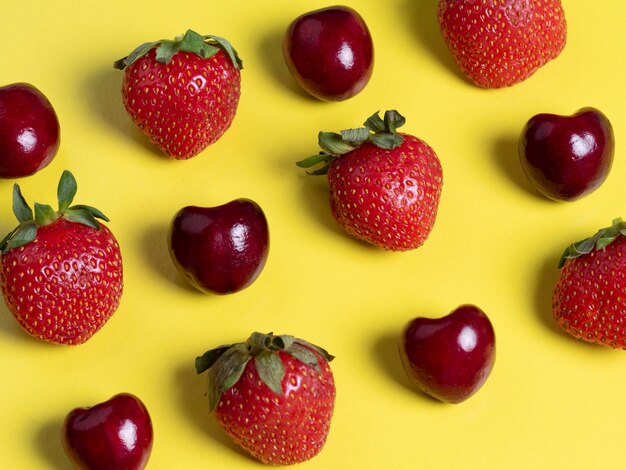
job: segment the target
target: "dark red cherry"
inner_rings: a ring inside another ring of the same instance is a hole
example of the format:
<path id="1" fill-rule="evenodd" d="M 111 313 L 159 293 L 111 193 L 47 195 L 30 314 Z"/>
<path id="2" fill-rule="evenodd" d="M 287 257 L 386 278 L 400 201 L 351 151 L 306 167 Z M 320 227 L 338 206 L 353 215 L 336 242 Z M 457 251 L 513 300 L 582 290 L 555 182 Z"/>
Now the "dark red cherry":
<path id="1" fill-rule="evenodd" d="M 269 251 L 269 234 L 267 220 L 262 210 L 257 203 L 247 199 L 237 199 L 221 206 L 213 207 L 186 206 L 175 215 L 171 224 L 169 238 L 169 248 L 172 259 L 178 269 L 192 285 L 201 291 L 222 294 L 237 292 L 250 285 L 258 276 L 264 267 Z"/>
<path id="2" fill-rule="evenodd" d="M 519 155 L 522 166 L 529 179 L 538 191 L 549 198 L 559 201 L 573 201 L 594 191 L 605 181 L 611 169 L 615 147 L 613 128 L 606 116 L 595 108 L 583 108 L 572 116 L 564 116 L 549 114 L 540 114 L 531 118 L 522 131 L 519 143 Z"/>
<path id="3" fill-rule="evenodd" d="M 354 9 L 343 6 L 335 6 L 317 10 L 301 15 L 290 24 L 285 34 L 283 42 L 283 53 L 290 72 L 303 89 L 318 99 L 329 101 L 341 101 L 349 98 L 360 92 L 368 82 L 372 74 L 374 59 L 373 45 L 370 33 L 362 17 Z"/>
<path id="4" fill-rule="evenodd" d="M 48 165 L 58 152 L 60 130 L 57 116 L 50 102 L 38 89 L 28 83 L 18 83 L 0 87 L 0 178 L 15 178 L 31 175 Z"/>
<path id="5" fill-rule="evenodd" d="M 67 416 L 64 423 L 62 435 L 62 443 L 69 458 L 77 469 L 84 470 L 140 470 L 145 468 L 151 453 L 153 441 L 153 430 L 150 416 L 143 402 L 133 394 L 123 393 L 114 396 L 109 400 L 91 407 L 74 409 Z"/>
<path id="6" fill-rule="evenodd" d="M 482 310 L 473 305 L 462 305 L 446 316 L 435 319 L 418 317 L 408 323 L 401 334 L 399 349 L 402 362 L 409 377 L 422 391 L 444 402 L 457 403 L 464 401 L 478 391 L 488 377 L 493 367 L 495 359 L 495 335 L 491 322 Z"/>

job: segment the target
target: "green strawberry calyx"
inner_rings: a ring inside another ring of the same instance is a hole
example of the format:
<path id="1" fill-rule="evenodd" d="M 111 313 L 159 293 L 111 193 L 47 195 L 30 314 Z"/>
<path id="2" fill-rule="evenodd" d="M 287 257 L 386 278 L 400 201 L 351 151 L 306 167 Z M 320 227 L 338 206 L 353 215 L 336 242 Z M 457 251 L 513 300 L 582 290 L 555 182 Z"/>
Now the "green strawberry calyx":
<path id="1" fill-rule="evenodd" d="M 281 384 L 285 374 L 284 366 L 278 352 L 282 351 L 320 372 L 320 366 L 318 357 L 313 351 L 321 355 L 328 363 L 334 358 L 329 353 L 320 347 L 289 335 L 275 335 L 271 333 L 266 334 L 254 332 L 246 342 L 221 346 L 206 352 L 195 360 L 196 373 L 200 374 L 208 370 L 208 387 L 209 413 L 215 409 L 222 395 L 237 383 L 242 376 L 246 365 L 252 360 L 261 381 L 271 390 L 278 395 L 283 395 Z"/>
<path id="2" fill-rule="evenodd" d="M 593 236 L 574 243 L 567 247 L 564 252 L 559 261 L 558 268 L 563 267 L 567 260 L 577 258 L 590 253 L 595 250 L 599 250 L 603 249 L 621 236 L 626 236 L 626 223 L 620 218 L 613 219 L 612 226 L 601 229 Z"/>
<path id="3" fill-rule="evenodd" d="M 122 70 L 126 67 L 130 65 L 153 49 L 156 49 L 155 52 L 156 61 L 163 64 L 169 64 L 176 53 L 181 52 L 186 52 L 193 53 L 204 59 L 208 59 L 222 50 L 226 53 L 235 67 L 239 69 L 243 69 L 243 63 L 238 54 L 229 41 L 222 37 L 210 35 L 201 35 L 189 28 L 184 35 L 176 37 L 174 40 L 164 39 L 158 41 L 143 43 L 134 50 L 127 56 L 114 62 L 114 68 Z"/>
<path id="4" fill-rule="evenodd" d="M 405 124 L 406 120 L 397 110 L 389 110 L 384 113 L 385 117 L 381 118 L 378 111 L 366 120 L 363 127 L 343 130 L 339 133 L 322 131 L 318 135 L 318 141 L 322 151 L 318 154 L 307 158 L 296 163 L 299 167 L 307 169 L 321 164 L 321 167 L 307 173 L 311 175 L 323 175 L 327 173 L 333 161 L 363 144 L 369 142 L 384 150 L 391 150 L 401 145 L 403 141 L 402 135 L 397 133 L 397 129 Z"/>
<path id="5" fill-rule="evenodd" d="M 61 217 L 99 230 L 101 226 L 97 219 L 110 221 L 102 212 L 93 207 L 85 205 L 71 205 L 77 190 L 77 182 L 70 171 L 66 170 L 62 174 L 57 188 L 58 208 L 56 212 L 50 205 L 34 203 L 34 212 L 24 198 L 18 184 L 14 184 L 13 191 L 13 211 L 20 224 L 0 242 L 0 249 L 3 253 L 33 241 L 36 237 L 38 228 L 50 224 Z"/>

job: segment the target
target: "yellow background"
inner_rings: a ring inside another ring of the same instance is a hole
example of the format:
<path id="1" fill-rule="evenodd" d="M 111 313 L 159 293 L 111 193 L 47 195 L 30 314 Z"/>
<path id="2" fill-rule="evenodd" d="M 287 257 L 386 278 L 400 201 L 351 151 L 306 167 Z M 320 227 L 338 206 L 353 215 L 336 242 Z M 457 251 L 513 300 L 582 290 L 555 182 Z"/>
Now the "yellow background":
<path id="1" fill-rule="evenodd" d="M 126 287 L 119 310 L 101 331 L 81 347 L 61 347 L 41 343 L 24 334 L 3 304 L 0 308 L 0 467 L 4 469 L 69 469 L 59 438 L 63 417 L 74 407 L 92 405 L 123 391 L 135 393 L 148 405 L 156 435 L 149 469 L 241 469 L 261 467 L 231 444 L 206 411 L 205 378 L 195 375 L 193 359 L 211 347 L 244 339 L 254 330 L 295 334 L 326 347 L 332 354 L 338 396 L 330 435 L 324 450 L 301 469 L 390 468 L 452 469 L 617 468 L 624 467 L 626 353 L 573 340 L 553 326 L 550 310 L 551 291 L 557 276 L 556 262 L 565 246 L 626 214 L 625 160 L 621 141 L 626 138 L 626 28 L 626 8 L 622 0 L 564 0 L 569 40 L 563 53 L 525 82 L 509 89 L 486 91 L 464 81 L 443 44 L 436 21 L 436 0 L 398 0 L 347 2 L 363 15 L 374 39 L 376 58 L 372 80 L 362 93 L 343 103 L 321 103 L 305 96 L 289 77 L 280 50 L 282 32 L 298 14 L 330 4 L 322 1 L 69 1 L 3 1 L 1 23 L 0 85 L 24 80 L 38 86 L 54 104 L 63 129 L 60 152 L 48 168 L 19 182 L 28 201 L 55 202 L 57 180 L 64 168 L 73 171 L 79 183 L 77 202 L 94 205 L 105 212 L 122 248 Z M 325 179 L 307 177 L 292 163 L 317 152 L 317 132 L 357 126 L 374 111 L 396 108 L 408 118 L 403 130 L 425 139 L 437 152 L 444 168 L 444 186 L 437 223 L 424 247 L 409 253 L 387 253 L 367 246 L 341 233 L 329 214 Z M 189 162 L 172 161 L 160 156 L 133 125 L 122 107 L 119 90 L 122 76 L 111 64 L 142 42 L 176 36 L 188 28 L 229 38 L 244 60 L 241 103 L 233 125 L 220 141 Z M 218 205 L 239 197 L 255 199 L 267 213 L 271 234 L 271 252 L 264 272 L 248 290 L 226 297 L 203 295 L 186 286 L 171 263 L 166 245 L 168 225 L 175 212 L 186 205 Z M 490 316 L 497 334 L 497 360 L 491 377 L 475 396 L 460 405 L 441 404 L 416 391 L 402 372 L 395 344 L 402 326 L 415 316 L 440 317 L 462 303 L 476 303 Z M 613 123 L 618 145 L 611 175 L 598 191 L 575 203 L 554 203 L 539 196 L 528 183 L 517 160 L 516 140 L 527 119 L 540 112 L 569 114 L 586 105 L 600 108 Z M 13 226 L 10 180 L 0 181 L 0 230 L 7 233 Z"/>

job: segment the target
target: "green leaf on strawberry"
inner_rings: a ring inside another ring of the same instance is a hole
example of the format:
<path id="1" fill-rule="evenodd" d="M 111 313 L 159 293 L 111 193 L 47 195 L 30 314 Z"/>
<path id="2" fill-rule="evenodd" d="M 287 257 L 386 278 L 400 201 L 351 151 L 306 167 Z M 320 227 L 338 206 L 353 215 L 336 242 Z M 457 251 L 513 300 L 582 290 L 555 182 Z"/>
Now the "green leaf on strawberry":
<path id="1" fill-rule="evenodd" d="M 380 148 L 390 150 L 395 148 L 402 144 L 402 138 L 400 135 L 391 133 L 382 133 L 378 134 L 373 134 L 370 141 Z"/>
<path id="2" fill-rule="evenodd" d="M 577 258 L 590 253 L 594 250 L 600 250 L 604 248 L 621 236 L 626 236 L 626 223 L 620 218 L 613 219 L 612 226 L 601 229 L 591 237 L 582 240 L 574 243 L 567 247 L 564 252 L 559 261 L 558 267 L 562 268 L 567 260 Z"/>
<path id="3" fill-rule="evenodd" d="M 49 224 L 57 218 L 57 214 L 51 206 L 44 204 L 36 203 L 34 204 L 35 212 L 35 222 L 37 226 L 41 226 Z"/>
<path id="4" fill-rule="evenodd" d="M 342 155 L 351 151 L 359 145 L 355 141 L 351 139 L 353 130 L 347 130 L 340 133 L 328 132 L 323 131 L 319 133 L 318 140 L 320 147 L 329 155 L 335 156 Z"/>
<path id="5" fill-rule="evenodd" d="M 382 119 L 377 111 L 364 122 L 364 127 L 341 130 L 340 133 L 321 131 L 318 135 L 318 143 L 322 150 L 319 154 L 307 158 L 296 163 L 299 167 L 307 169 L 325 163 L 322 167 L 308 173 L 312 175 L 322 175 L 327 174 L 329 167 L 336 158 L 352 151 L 368 141 L 382 149 L 391 150 L 401 145 L 403 141 L 403 136 L 397 133 L 397 129 L 405 124 L 406 120 L 397 110 L 387 110 Z"/>
<path id="6" fill-rule="evenodd" d="M 97 230 L 101 228 L 97 218 L 109 222 L 107 217 L 99 210 L 90 206 L 82 205 L 71 205 L 77 191 L 77 183 L 71 172 L 65 170 L 61 176 L 57 190 L 58 204 L 58 212 L 54 210 L 50 205 L 37 203 L 34 204 L 34 212 L 27 203 L 18 184 L 14 184 L 13 195 L 13 211 L 20 224 L 0 242 L 0 251 L 4 252 L 24 245 L 34 240 L 37 234 L 37 228 L 48 225 L 62 217 L 68 220 L 86 225 Z"/>
<path id="7" fill-rule="evenodd" d="M 313 350 L 330 362 L 334 357 L 321 348 L 289 335 L 280 335 L 266 334 L 254 332 L 246 342 L 222 346 L 208 351 L 196 358 L 195 365 L 197 374 L 209 370 L 209 410 L 212 411 L 217 406 L 222 394 L 234 386 L 241 377 L 242 373 L 249 361 L 254 360 L 254 366 L 263 384 L 278 395 L 282 395 L 281 383 L 285 373 L 283 365 L 277 352 L 282 351 L 319 371 L 319 362 Z"/>
<path id="8" fill-rule="evenodd" d="M 268 350 L 267 350 L 260 353 L 255 359 L 255 365 L 261 381 L 267 385 L 272 391 L 278 395 L 283 395 L 281 382 L 285 372 L 282 362 L 278 356 Z"/>
<path id="9" fill-rule="evenodd" d="M 312 348 L 313 349 L 319 352 L 322 356 L 331 360 L 332 356 L 325 351 L 318 347 L 307 343 L 300 342 L 292 345 L 290 349 L 290 354 L 302 362 L 311 366 L 317 371 L 319 372 L 320 368 L 319 366 L 319 362 L 316 355 L 312 352 Z"/>
<path id="10" fill-rule="evenodd" d="M 27 244 L 35 238 L 37 228 L 34 221 L 28 221 L 21 224 L 4 238 L 0 244 L 0 249 L 5 252 L 23 245 Z"/>
<path id="11" fill-rule="evenodd" d="M 72 174 L 68 171 L 62 173 L 57 190 L 57 197 L 59 205 L 57 210 L 61 213 L 68 209 L 74 198 L 77 192 L 77 184 L 75 179 Z"/>
<path id="12" fill-rule="evenodd" d="M 134 50 L 127 56 L 115 62 L 113 67 L 121 70 L 130 65 L 153 49 L 155 49 L 155 54 L 157 62 L 164 64 L 169 64 L 175 55 L 179 52 L 186 52 L 195 54 L 204 59 L 208 59 L 217 53 L 221 49 L 226 53 L 236 68 L 243 69 L 243 63 L 236 51 L 226 39 L 218 36 L 208 35 L 202 35 L 190 29 L 185 34 L 174 39 L 175 40 L 163 39 L 158 41 L 143 43 Z"/>
<path id="13" fill-rule="evenodd" d="M 19 185 L 15 184 L 13 188 L 13 211 L 16 217 L 20 223 L 23 223 L 33 219 L 33 214 L 32 210 L 28 205 L 21 192 Z"/>
<path id="14" fill-rule="evenodd" d="M 339 136 L 344 142 L 349 142 L 350 144 L 357 145 L 366 141 L 370 139 L 370 130 L 365 127 L 361 128 L 351 129 L 342 130 Z"/>
<path id="15" fill-rule="evenodd" d="M 243 63 L 237 52 L 232 45 L 228 40 L 222 37 L 213 35 L 204 35 L 205 40 L 223 49 L 227 54 L 231 60 L 232 63 L 239 69 L 243 69 Z"/>
<path id="16" fill-rule="evenodd" d="M 208 387 L 209 411 L 215 409 L 223 393 L 232 387 L 239 381 L 247 363 L 251 358 L 247 353 L 247 349 L 241 345 L 235 345 L 231 347 L 217 348 L 221 351 L 209 370 L 208 379 L 209 386 Z M 197 358 L 196 363 L 197 374 L 204 371 L 198 368 L 199 362 Z"/>

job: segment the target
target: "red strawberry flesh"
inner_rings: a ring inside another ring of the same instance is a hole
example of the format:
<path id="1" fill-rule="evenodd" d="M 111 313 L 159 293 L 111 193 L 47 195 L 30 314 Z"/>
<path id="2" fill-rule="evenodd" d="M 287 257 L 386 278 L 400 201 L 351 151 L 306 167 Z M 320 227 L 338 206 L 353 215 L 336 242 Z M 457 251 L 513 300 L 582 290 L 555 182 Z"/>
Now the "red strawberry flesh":
<path id="1" fill-rule="evenodd" d="M 478 86 L 488 88 L 497 88 L 511 86 L 527 79 L 541 67 L 561 53 L 566 43 L 566 23 L 563 9 L 560 0 L 439 0 L 438 19 L 445 42 L 465 75 Z"/>

